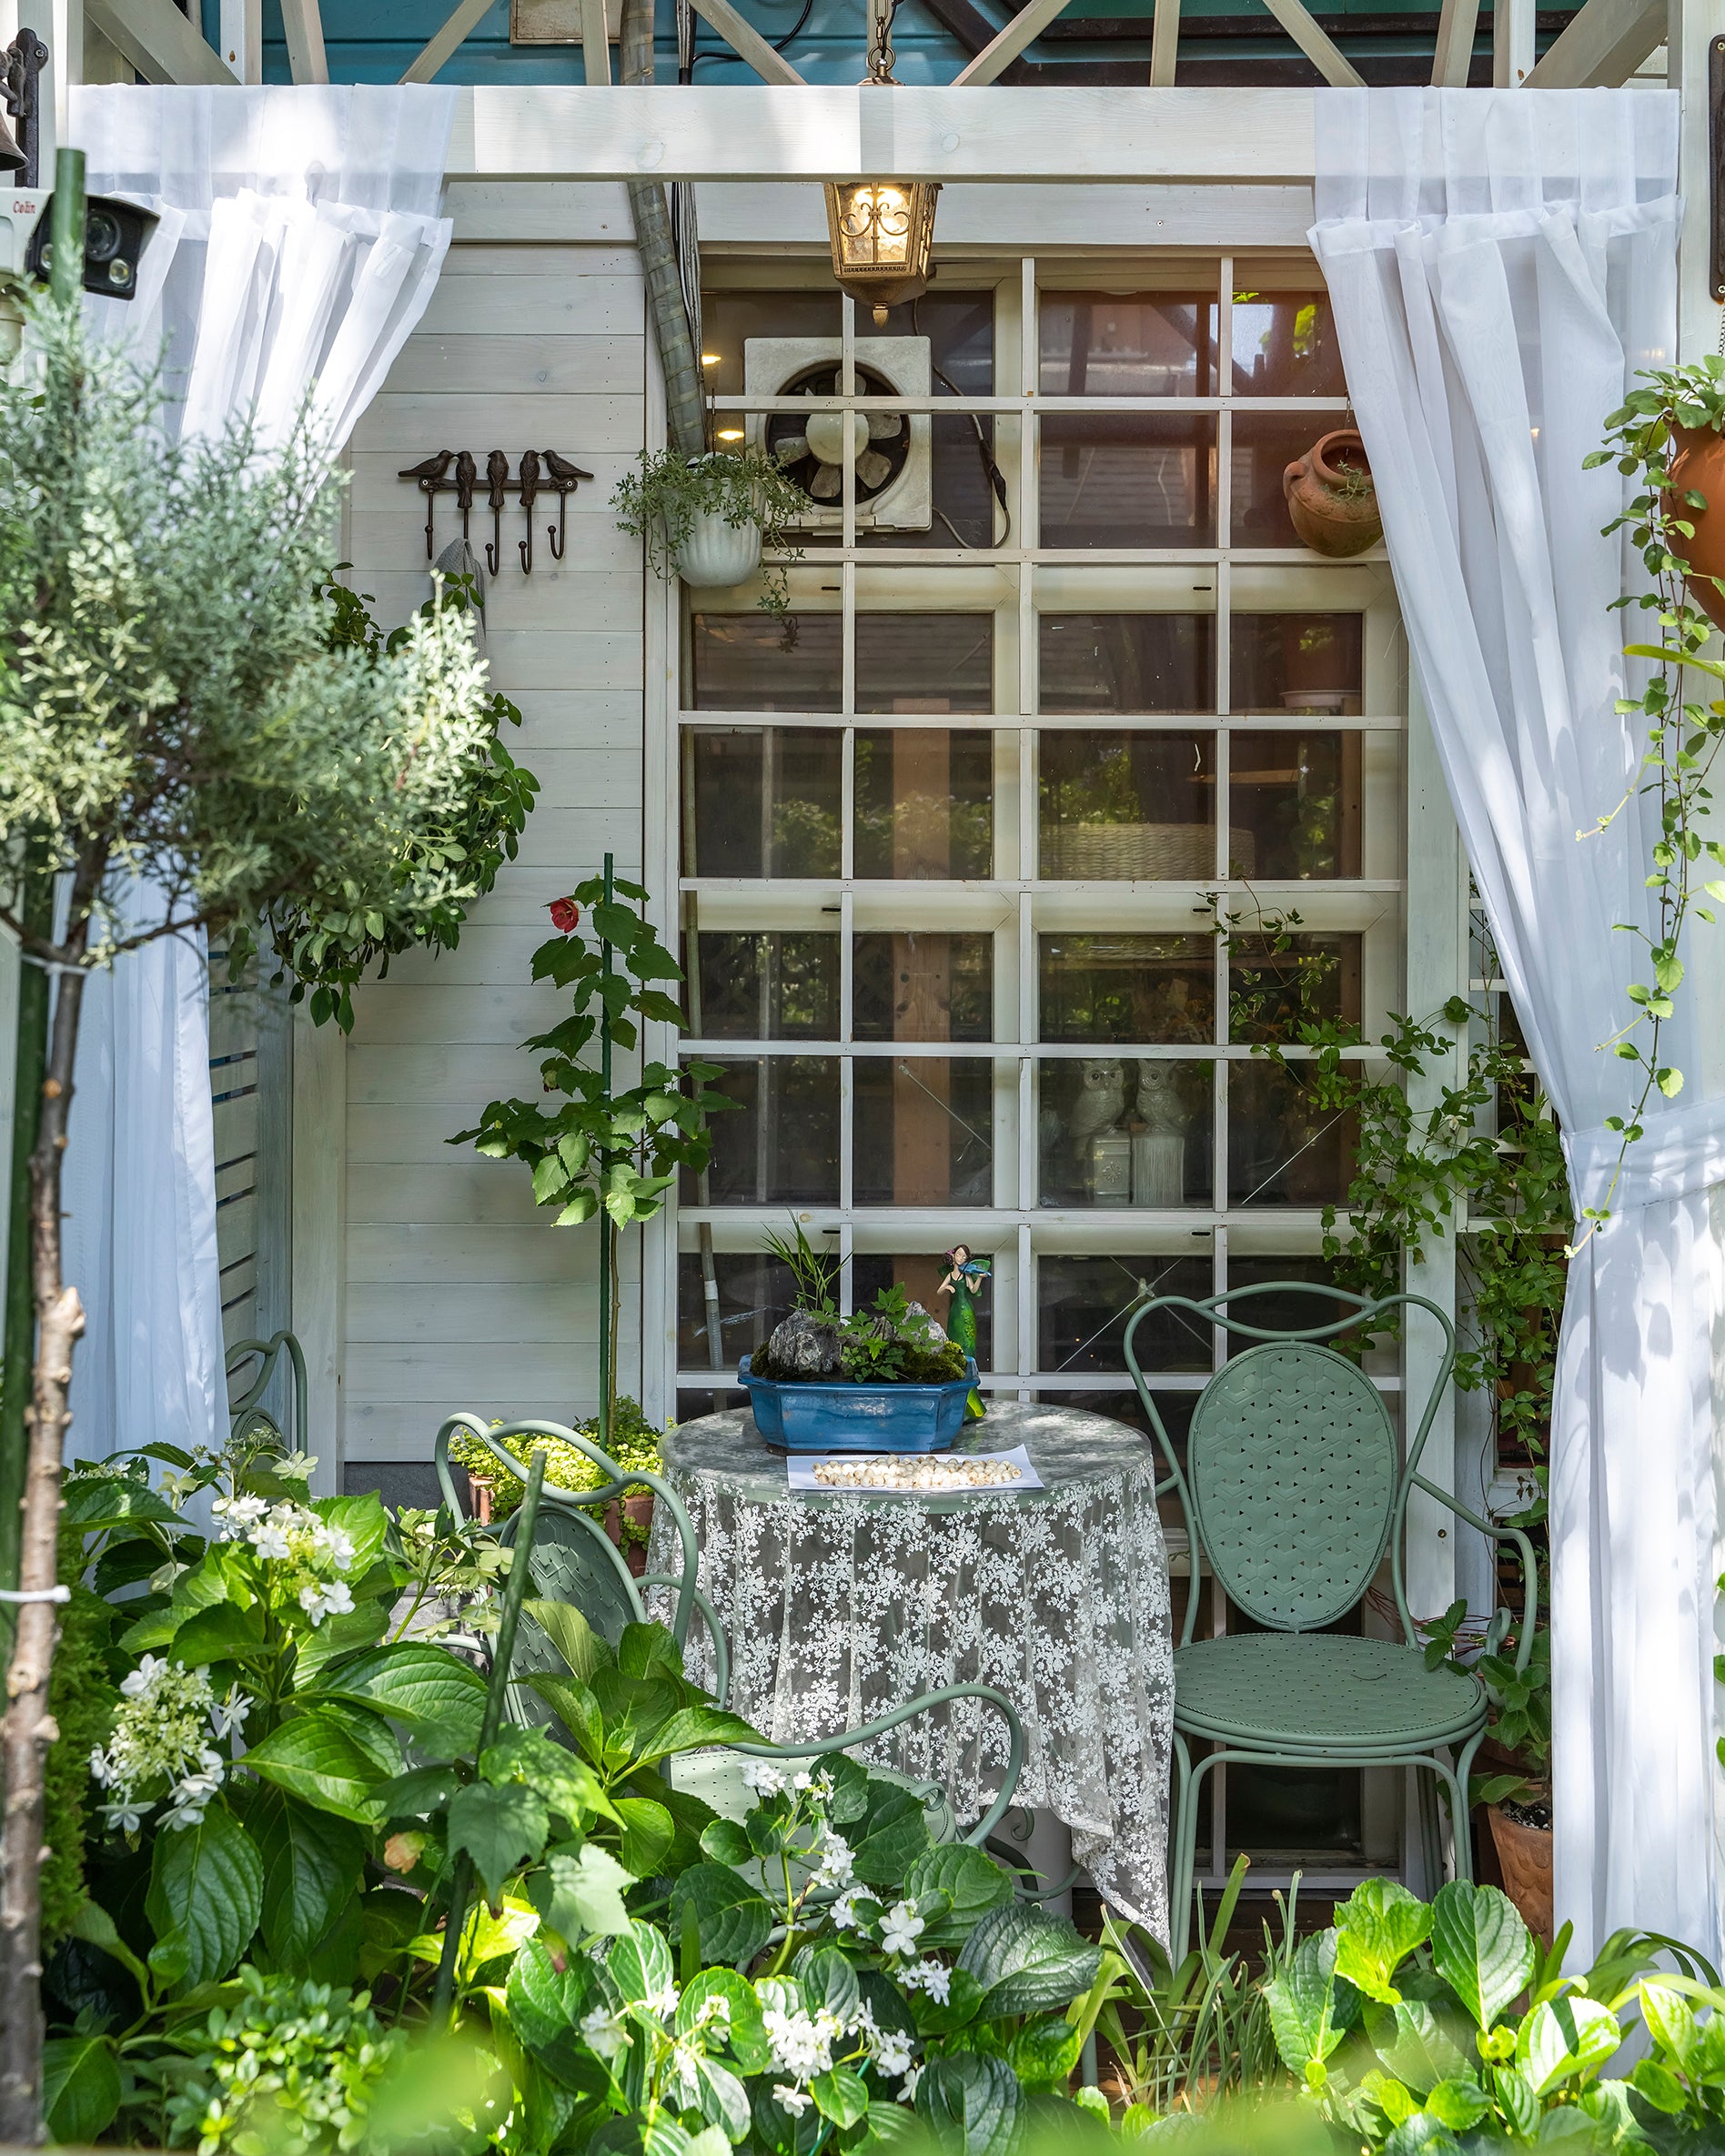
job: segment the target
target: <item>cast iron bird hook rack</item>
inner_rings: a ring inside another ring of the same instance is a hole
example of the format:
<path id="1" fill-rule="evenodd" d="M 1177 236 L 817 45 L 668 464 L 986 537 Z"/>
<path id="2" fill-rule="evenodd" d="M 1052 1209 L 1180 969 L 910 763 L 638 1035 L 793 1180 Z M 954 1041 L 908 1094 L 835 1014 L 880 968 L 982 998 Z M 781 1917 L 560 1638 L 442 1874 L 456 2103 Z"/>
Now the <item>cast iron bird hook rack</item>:
<path id="1" fill-rule="evenodd" d="M 520 451 L 513 477 L 510 454 L 493 448 L 485 459 L 486 505 L 492 516 L 492 534 L 484 549 L 487 572 L 495 578 L 503 562 L 502 515 L 510 493 L 516 494 L 526 519 L 526 537 L 516 543 L 523 574 L 531 575 L 533 567 L 535 504 L 541 492 L 554 492 L 559 499 L 558 521 L 545 527 L 553 560 L 562 560 L 566 549 L 568 497 L 594 476 L 558 451 Z M 480 470 L 474 452 L 441 449 L 398 471 L 398 478 L 414 480 L 425 495 L 427 509 L 425 534 L 427 560 L 436 559 L 435 502 L 439 492 L 453 491 L 460 516 L 462 539 L 468 541 Z"/>

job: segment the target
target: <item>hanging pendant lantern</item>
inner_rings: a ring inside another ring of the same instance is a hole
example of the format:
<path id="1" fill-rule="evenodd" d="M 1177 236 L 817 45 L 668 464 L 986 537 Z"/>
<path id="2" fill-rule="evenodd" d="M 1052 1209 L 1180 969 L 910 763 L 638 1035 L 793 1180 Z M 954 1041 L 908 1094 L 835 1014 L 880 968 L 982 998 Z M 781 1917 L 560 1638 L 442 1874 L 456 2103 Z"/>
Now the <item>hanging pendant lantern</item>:
<path id="1" fill-rule="evenodd" d="M 827 184 L 826 190 L 833 271 L 837 282 L 859 302 L 872 307 L 876 326 L 884 326 L 888 307 L 922 297 L 933 275 L 930 260 L 938 182 L 867 179 Z"/>

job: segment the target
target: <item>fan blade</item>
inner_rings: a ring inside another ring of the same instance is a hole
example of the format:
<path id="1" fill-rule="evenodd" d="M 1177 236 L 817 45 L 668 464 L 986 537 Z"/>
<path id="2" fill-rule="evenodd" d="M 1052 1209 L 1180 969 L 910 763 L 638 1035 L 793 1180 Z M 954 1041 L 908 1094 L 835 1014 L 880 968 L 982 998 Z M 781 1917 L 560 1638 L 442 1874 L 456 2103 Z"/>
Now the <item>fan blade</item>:
<path id="1" fill-rule="evenodd" d="M 903 415 L 896 413 L 871 413 L 869 417 L 869 433 L 871 440 L 883 440 L 896 438 L 903 429 Z"/>
<path id="2" fill-rule="evenodd" d="M 880 487 L 890 476 L 892 471 L 891 460 L 878 450 L 867 449 L 859 456 L 856 462 L 856 472 L 859 484 L 871 488 Z"/>
<path id="3" fill-rule="evenodd" d="M 808 489 L 812 497 L 818 500 L 830 500 L 839 499 L 842 490 L 842 472 L 839 467 L 822 464 L 817 468 Z"/>
<path id="4" fill-rule="evenodd" d="M 799 461 L 810 453 L 806 433 L 784 436 L 774 444 L 774 455 L 782 464 L 787 465 Z"/>

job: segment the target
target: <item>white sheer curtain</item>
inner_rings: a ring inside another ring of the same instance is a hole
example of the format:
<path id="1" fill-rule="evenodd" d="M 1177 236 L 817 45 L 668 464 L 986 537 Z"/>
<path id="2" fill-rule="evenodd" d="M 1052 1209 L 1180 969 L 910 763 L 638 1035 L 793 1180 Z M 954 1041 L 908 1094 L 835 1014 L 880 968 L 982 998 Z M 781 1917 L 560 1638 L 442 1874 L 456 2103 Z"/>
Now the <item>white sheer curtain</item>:
<path id="1" fill-rule="evenodd" d="M 1633 782 L 1643 729 L 1615 712 L 1636 617 L 1612 612 L 1627 557 L 1601 530 L 1622 501 L 1614 469 L 1582 468 L 1638 368 L 1670 362 L 1675 342 L 1678 99 L 1663 90 L 1570 92 L 1377 90 L 1319 94 L 1316 249 L 1328 281 L 1353 405 L 1373 466 L 1412 657 L 1509 991 L 1564 1128 L 1578 1204 L 1600 1204 L 1618 1149 L 1603 1121 L 1631 1100 L 1634 1072 L 1599 1047 L 1625 1021 L 1639 946 L 1613 924 L 1648 921 L 1646 830 L 1633 803 L 1604 835 L 1579 839 Z M 1616 1925 L 1661 1929 L 1720 1956 L 1711 1623 L 1716 1523 L 1710 1333 L 1720 1313 L 1719 1251 L 1709 1231 L 1707 1189 L 1725 1175 L 1725 1100 L 1702 1098 L 1693 1040 L 1672 1046 L 1693 1083 L 1676 1106 L 1662 1103 L 1612 1201 L 1615 1219 L 1572 1263 L 1559 1355 L 1551 1463 L 1557 1903 L 1582 1958 Z"/>
<path id="2" fill-rule="evenodd" d="M 144 255 L 136 299 L 88 301 L 101 332 L 148 355 L 166 351 L 170 428 L 210 435 L 250 408 L 268 439 L 290 425 L 309 387 L 330 457 L 337 456 L 430 297 L 452 229 L 438 210 L 455 92 L 429 87 L 87 88 L 72 92 L 71 139 L 86 149 L 89 189 L 145 199 L 162 219 Z M 183 1446 L 219 1442 L 227 1427 L 205 952 L 201 939 L 166 938 L 126 956 L 87 986 L 66 1164 L 66 1274 L 82 1294 L 89 1325 L 75 1365 L 71 1452 L 87 1458 L 159 1438 Z M 136 891 L 132 902 L 141 922 L 152 896 Z"/>

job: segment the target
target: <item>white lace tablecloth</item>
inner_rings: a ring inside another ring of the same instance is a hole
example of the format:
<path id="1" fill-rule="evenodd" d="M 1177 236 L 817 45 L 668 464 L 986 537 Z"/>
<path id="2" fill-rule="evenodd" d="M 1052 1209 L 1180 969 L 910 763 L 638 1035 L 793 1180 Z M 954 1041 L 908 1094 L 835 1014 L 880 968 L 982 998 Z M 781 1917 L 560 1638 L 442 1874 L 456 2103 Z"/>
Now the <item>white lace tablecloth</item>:
<path id="1" fill-rule="evenodd" d="M 875 1719 L 918 1693 L 974 1681 L 1003 1691 L 1023 1718 L 1027 1750 L 1014 1801 L 1052 1809 L 1072 1830 L 1074 1857 L 1111 1902 L 1165 1939 L 1167 1798 L 1174 1691 L 1168 1578 L 1149 1441 L 1121 1424 L 1077 1409 L 1000 1403 L 966 1429 L 955 1451 L 998 1451 L 1024 1444 L 1046 1487 L 1019 1494 L 923 1498 L 789 1493 L 783 1456 L 767 1448 L 745 1409 L 686 1423 L 663 1439 L 664 1469 L 689 1511 L 700 1543 L 700 1580 L 726 1629 L 731 1657 L 730 1705 L 775 1742 L 830 1735 Z M 961 1820 L 973 1821 L 999 1790 L 1008 1739 L 999 1715 L 967 1700 L 914 1718 L 862 1752 L 875 1764 L 942 1784 Z M 654 1521 L 648 1571 L 676 1572 L 682 1557 L 664 1508 Z M 716 1676 L 704 1625 L 695 1624 L 691 1637 L 691 1675 L 711 1688 Z M 669 1595 L 657 1589 L 656 1614 L 668 1614 Z"/>

